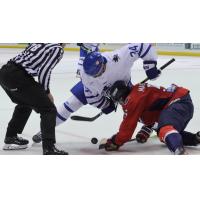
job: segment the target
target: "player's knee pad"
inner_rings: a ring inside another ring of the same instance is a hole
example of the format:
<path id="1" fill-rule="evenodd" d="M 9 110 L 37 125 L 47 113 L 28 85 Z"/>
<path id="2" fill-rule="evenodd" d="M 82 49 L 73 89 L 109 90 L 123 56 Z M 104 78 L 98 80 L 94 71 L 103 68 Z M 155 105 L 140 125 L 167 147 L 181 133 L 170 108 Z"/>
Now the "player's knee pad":
<path id="1" fill-rule="evenodd" d="M 183 147 L 183 144 L 182 137 L 179 133 L 173 126 L 169 125 L 167 126 L 165 126 L 160 129 L 159 133 L 159 137 L 162 142 L 166 143 L 166 144 L 170 151 L 175 152 L 177 148 L 182 147 Z"/>

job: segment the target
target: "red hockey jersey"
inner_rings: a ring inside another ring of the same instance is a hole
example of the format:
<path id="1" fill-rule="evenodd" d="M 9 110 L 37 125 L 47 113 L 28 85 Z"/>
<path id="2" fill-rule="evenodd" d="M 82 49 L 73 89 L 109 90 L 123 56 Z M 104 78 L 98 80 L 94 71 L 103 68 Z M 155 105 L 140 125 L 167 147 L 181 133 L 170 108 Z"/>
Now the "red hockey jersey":
<path id="1" fill-rule="evenodd" d="M 120 126 L 119 131 L 116 136 L 115 140 L 116 144 L 121 145 L 131 139 L 137 125 L 138 121 L 142 121 L 146 125 L 152 125 L 157 122 L 159 118 L 160 112 L 175 101 L 189 93 L 188 89 L 180 87 L 173 85 L 167 89 L 163 87 L 158 87 L 150 85 L 146 83 L 144 84 L 138 84 L 133 87 L 129 95 L 126 100 L 125 104 L 122 106 L 124 111 L 124 118 Z"/>

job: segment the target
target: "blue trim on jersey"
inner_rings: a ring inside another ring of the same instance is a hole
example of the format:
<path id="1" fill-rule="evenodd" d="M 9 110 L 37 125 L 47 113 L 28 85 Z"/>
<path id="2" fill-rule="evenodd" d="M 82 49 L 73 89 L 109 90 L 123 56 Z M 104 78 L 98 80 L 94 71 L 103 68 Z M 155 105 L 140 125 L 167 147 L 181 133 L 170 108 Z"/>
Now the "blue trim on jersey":
<path id="1" fill-rule="evenodd" d="M 84 92 L 84 87 L 82 81 L 78 82 L 71 90 L 72 94 L 83 104 L 86 105 L 87 103 L 87 102 Z"/>
<path id="2" fill-rule="evenodd" d="M 138 55 L 139 53 L 139 58 L 143 49 L 143 43 L 141 43 L 141 45 Z"/>
<path id="3" fill-rule="evenodd" d="M 86 57 L 88 53 L 87 51 L 82 49 L 81 47 L 80 50 L 80 57 Z"/>
<path id="4" fill-rule="evenodd" d="M 94 102 L 88 103 L 91 105 L 95 104 L 100 102 L 101 104 L 102 99 L 103 101 L 105 97 L 103 97 L 99 100 Z"/>
<path id="5" fill-rule="evenodd" d="M 63 121 L 64 121 L 68 120 L 63 117 L 58 113 L 57 112 L 57 117 Z"/>
<path id="6" fill-rule="evenodd" d="M 93 98 L 95 98 L 99 96 L 98 94 L 95 96 L 86 96 L 86 99 Z"/>
<path id="7" fill-rule="evenodd" d="M 151 47 L 151 45 L 149 45 L 149 46 L 145 52 L 141 57 L 142 58 L 146 56 L 149 51 Z"/>
<path id="8" fill-rule="evenodd" d="M 96 107 L 98 108 L 102 108 L 100 107 L 104 104 L 105 100 L 104 98 L 103 101 Z"/>
<path id="9" fill-rule="evenodd" d="M 70 108 L 68 107 L 66 103 L 64 103 L 64 107 L 67 108 L 65 109 L 72 113 L 75 112 Z"/>

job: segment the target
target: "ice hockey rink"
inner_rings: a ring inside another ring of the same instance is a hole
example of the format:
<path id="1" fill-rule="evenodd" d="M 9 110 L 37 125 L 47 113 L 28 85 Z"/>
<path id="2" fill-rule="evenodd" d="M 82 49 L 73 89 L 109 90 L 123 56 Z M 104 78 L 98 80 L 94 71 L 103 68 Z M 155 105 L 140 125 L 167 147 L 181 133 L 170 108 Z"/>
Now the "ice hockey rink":
<path id="1" fill-rule="evenodd" d="M 126 144 L 117 152 L 107 152 L 98 149 L 98 144 L 91 144 L 91 138 L 95 137 L 100 139 L 109 137 L 116 133 L 122 119 L 123 113 L 119 107 L 117 112 L 108 115 L 104 115 L 92 122 L 84 122 L 74 121 L 70 119 L 60 126 L 56 127 L 56 131 L 57 145 L 68 152 L 72 155 L 152 155 L 169 155 L 171 154 L 165 145 L 160 143 L 159 139 L 155 137 L 150 138 L 146 144 L 138 144 L 134 141 Z M 193 132 L 200 130 L 199 124 L 200 114 L 200 101 L 199 92 L 200 82 L 199 78 L 200 72 L 200 57 L 184 57 L 174 57 L 176 61 L 163 71 L 162 76 L 157 80 L 153 82 L 149 81 L 150 84 L 168 86 L 172 83 L 186 87 L 190 89 L 195 109 L 194 116 L 190 122 L 186 130 Z M 42 149 L 41 144 L 32 144 L 32 136 L 40 130 L 40 116 L 33 111 L 26 126 L 22 135 L 24 138 L 29 139 L 29 148 L 25 150 L 11 151 L 2 151 L 7 124 L 11 118 L 13 111 L 15 105 L 10 100 L 2 89 L 0 87 L 0 154 L 5 155 L 42 155 Z M 51 91 L 54 96 L 56 106 L 62 104 L 71 95 L 70 90 L 79 80 L 75 74 L 79 57 L 78 52 L 65 51 L 64 57 L 54 70 L 51 79 Z M 139 82 L 145 78 L 145 74 L 142 68 L 142 62 L 138 60 L 133 67 L 132 72 L 132 79 L 133 83 Z M 0 65 L 4 64 L 11 58 L 21 51 L 21 49 L 0 49 Z M 83 107 L 74 114 L 92 117 L 100 112 L 99 110 L 88 105 Z M 172 58 L 173 56 L 158 56 L 158 66 L 162 65 Z M 190 155 L 200 154 L 200 147 L 189 147 L 191 148 L 186 148 Z M 139 123 L 135 134 L 141 125 Z"/>

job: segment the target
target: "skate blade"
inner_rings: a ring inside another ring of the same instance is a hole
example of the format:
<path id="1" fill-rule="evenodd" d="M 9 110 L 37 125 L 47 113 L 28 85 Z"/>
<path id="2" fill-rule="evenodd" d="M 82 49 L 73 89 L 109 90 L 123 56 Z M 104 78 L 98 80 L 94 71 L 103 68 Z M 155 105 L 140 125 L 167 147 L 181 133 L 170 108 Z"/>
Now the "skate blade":
<path id="1" fill-rule="evenodd" d="M 23 145 L 9 144 L 5 144 L 3 148 L 3 150 L 19 150 L 28 148 L 28 145 Z"/>

